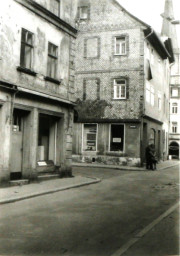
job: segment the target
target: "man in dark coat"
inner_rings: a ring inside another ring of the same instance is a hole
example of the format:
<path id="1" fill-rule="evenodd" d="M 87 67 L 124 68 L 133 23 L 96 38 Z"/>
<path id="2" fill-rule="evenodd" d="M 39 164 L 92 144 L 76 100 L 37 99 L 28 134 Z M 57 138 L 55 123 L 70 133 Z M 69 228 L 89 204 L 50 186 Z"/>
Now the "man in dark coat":
<path id="1" fill-rule="evenodd" d="M 156 165 L 157 161 L 156 156 L 155 148 L 154 144 L 151 144 L 147 146 L 146 149 L 146 169 L 156 170 L 154 169 L 156 169 Z"/>

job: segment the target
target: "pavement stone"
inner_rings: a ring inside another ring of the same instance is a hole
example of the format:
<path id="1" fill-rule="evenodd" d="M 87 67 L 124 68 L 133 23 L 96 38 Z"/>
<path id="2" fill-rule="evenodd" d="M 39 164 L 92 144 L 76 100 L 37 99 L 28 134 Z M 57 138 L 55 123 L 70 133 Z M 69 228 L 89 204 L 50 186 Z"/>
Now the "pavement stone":
<path id="1" fill-rule="evenodd" d="M 0 188 L 0 204 L 10 203 L 30 198 L 35 197 L 42 195 L 53 193 L 60 191 L 78 187 L 92 184 L 100 182 L 101 180 L 97 178 L 78 176 L 70 178 L 60 178 L 52 180 L 46 180 L 39 182 L 35 183 L 31 183 L 27 185 L 23 185 L 3 188 Z M 81 163 L 73 163 L 73 166 L 89 167 L 117 169 L 121 170 L 136 171 L 148 171 L 144 168 L 140 167 L 118 166 L 108 165 Z M 166 169 L 174 166 L 180 164 L 180 161 L 167 160 L 169 161 L 160 162 L 157 166 L 157 170 L 164 170 Z"/>

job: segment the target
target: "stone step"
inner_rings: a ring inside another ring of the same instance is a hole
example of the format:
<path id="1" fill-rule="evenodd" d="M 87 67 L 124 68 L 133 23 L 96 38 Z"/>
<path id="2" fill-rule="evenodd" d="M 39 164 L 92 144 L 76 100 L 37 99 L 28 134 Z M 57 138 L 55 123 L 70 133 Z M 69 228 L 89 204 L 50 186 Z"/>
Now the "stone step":
<path id="1" fill-rule="evenodd" d="M 38 181 L 50 180 L 51 179 L 56 179 L 60 178 L 59 174 L 40 174 L 42 175 L 38 175 Z"/>
<path id="2" fill-rule="evenodd" d="M 22 179 L 20 180 L 13 180 L 9 181 L 9 185 L 12 186 L 20 186 L 29 184 L 29 180 L 27 179 Z"/>

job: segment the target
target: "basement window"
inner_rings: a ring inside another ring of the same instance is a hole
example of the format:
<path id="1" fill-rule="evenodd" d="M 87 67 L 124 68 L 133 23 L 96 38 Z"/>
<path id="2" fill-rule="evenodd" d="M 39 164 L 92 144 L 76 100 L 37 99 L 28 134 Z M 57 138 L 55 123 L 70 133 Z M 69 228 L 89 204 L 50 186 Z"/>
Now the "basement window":
<path id="1" fill-rule="evenodd" d="M 114 124 L 113 123 L 110 127 L 110 151 L 121 151 L 121 153 L 124 149 L 124 125 Z"/>

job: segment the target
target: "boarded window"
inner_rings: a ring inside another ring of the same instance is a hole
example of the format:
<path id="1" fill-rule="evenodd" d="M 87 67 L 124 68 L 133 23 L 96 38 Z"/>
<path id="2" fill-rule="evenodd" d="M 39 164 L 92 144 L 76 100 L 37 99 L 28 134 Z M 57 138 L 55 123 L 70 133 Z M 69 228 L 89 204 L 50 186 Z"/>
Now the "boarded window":
<path id="1" fill-rule="evenodd" d="M 21 48 L 20 59 L 20 63 L 21 67 L 27 68 L 28 69 L 32 69 L 33 55 L 33 33 L 30 32 L 24 29 L 22 29 L 21 36 Z"/>
<path id="2" fill-rule="evenodd" d="M 47 72 L 47 76 L 52 78 L 56 78 L 57 64 L 58 56 L 57 58 L 58 47 L 49 42 L 48 45 L 48 57 Z"/>
<path id="3" fill-rule="evenodd" d="M 99 99 L 100 91 L 100 83 L 99 79 L 85 79 L 84 82 L 83 95 L 84 93 L 84 100 L 95 100 Z"/>
<path id="4" fill-rule="evenodd" d="M 123 151 L 124 149 L 124 125 L 113 124 L 111 125 L 110 134 L 110 151 Z"/>
<path id="5" fill-rule="evenodd" d="M 50 0 L 50 11 L 57 16 L 61 15 L 60 14 L 60 0 Z"/>
<path id="6" fill-rule="evenodd" d="M 85 39 L 84 50 L 84 56 L 88 58 L 97 58 L 99 55 L 100 47 L 99 42 L 99 38 L 88 38 L 90 39 Z"/>
<path id="7" fill-rule="evenodd" d="M 83 142 L 83 150 L 86 151 L 96 151 L 97 137 L 97 125 L 95 124 L 84 124 Z"/>

